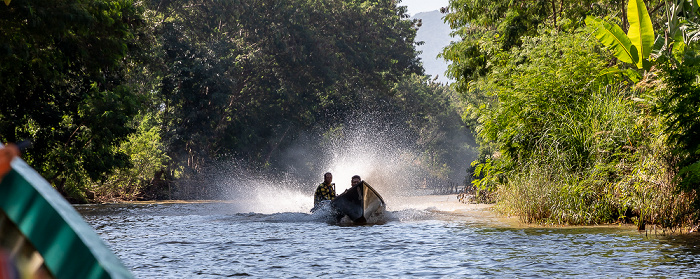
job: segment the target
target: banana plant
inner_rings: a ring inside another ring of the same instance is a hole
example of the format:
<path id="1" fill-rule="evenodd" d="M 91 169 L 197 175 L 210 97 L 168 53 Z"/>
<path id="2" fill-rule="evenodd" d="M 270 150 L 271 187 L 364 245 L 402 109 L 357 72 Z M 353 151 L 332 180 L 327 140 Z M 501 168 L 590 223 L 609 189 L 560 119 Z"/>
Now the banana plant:
<path id="1" fill-rule="evenodd" d="M 685 0 L 677 0 L 666 9 L 667 25 L 667 38 L 663 38 L 667 41 L 658 51 L 659 55 L 665 51 L 680 53 L 687 46 L 700 41 L 700 25 L 698 22 L 700 18 L 698 14 L 700 7 L 700 0 L 693 0 L 689 1 Z M 662 38 L 657 39 L 659 42 Z"/>
<path id="2" fill-rule="evenodd" d="M 602 19 L 589 16 L 585 20 L 587 25 L 594 28 L 594 34 L 599 41 L 611 49 L 616 57 L 624 62 L 636 65 L 638 69 L 650 69 L 650 64 L 648 59 L 652 51 L 654 45 L 655 37 L 651 19 L 643 0 L 630 0 L 627 7 L 628 22 L 630 27 L 626 35 L 617 24 L 607 22 Z"/>

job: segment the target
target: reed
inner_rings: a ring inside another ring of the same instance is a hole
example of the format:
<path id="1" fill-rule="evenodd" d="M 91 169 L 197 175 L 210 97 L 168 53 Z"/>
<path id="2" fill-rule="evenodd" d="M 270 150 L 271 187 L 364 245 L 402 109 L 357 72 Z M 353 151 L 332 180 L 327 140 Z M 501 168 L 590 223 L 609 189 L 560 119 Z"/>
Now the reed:
<path id="1" fill-rule="evenodd" d="M 551 224 L 572 224 L 576 225 L 624 222 L 633 222 L 641 229 L 650 224 L 666 229 L 690 225 L 696 216 L 692 205 L 694 193 L 678 192 L 673 181 L 674 170 L 669 148 L 665 146 L 661 124 L 650 115 L 646 115 L 632 99 L 627 91 L 604 88 L 592 93 L 587 102 L 575 109 L 569 108 L 548 121 L 550 128 L 540 138 L 539 147 L 528 160 L 521 162 L 507 174 L 507 182 L 499 185 L 496 192 L 498 201 L 496 208 L 506 214 L 519 216 L 523 222 Z"/>
<path id="2" fill-rule="evenodd" d="M 646 82 L 637 84 L 622 73 L 630 69 L 611 70 L 610 58 L 585 31 L 564 32 L 542 29 L 536 37 L 523 38 L 522 46 L 505 51 L 498 51 L 487 77 L 477 79 L 469 84 L 471 91 L 463 98 L 469 105 L 465 118 L 473 123 L 478 134 L 481 146 L 479 158 L 472 164 L 474 176 L 473 184 L 477 189 L 495 192 L 496 208 L 509 215 L 518 215 L 524 222 L 563 224 L 594 224 L 620 222 L 634 222 L 641 229 L 650 224 L 663 228 L 676 228 L 691 224 L 696 218 L 697 209 L 693 209 L 696 193 L 692 191 L 678 191 L 678 183 L 674 178 L 679 171 L 679 161 L 688 159 L 673 146 L 674 142 L 687 143 L 691 141 L 684 131 L 693 131 L 691 120 L 671 122 L 679 117 L 664 117 L 654 113 L 660 99 L 668 93 L 658 75 L 659 68 L 645 75 Z M 688 69 L 688 78 L 679 80 L 673 90 L 683 93 L 677 99 L 692 100 L 682 96 L 695 96 L 695 68 Z M 666 114 L 696 117 L 685 107 L 669 107 Z M 672 141 L 674 133 L 664 121 L 683 124 L 674 137 L 685 141 Z M 674 104 L 678 101 L 669 100 L 665 103 Z"/>

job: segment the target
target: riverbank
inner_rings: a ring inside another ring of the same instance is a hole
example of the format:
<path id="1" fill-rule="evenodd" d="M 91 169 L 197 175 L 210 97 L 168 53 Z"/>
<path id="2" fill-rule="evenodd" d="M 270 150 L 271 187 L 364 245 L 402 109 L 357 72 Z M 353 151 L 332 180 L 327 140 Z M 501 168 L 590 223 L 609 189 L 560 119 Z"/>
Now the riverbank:
<path id="1" fill-rule="evenodd" d="M 496 211 L 493 204 L 477 204 L 460 202 L 457 195 L 424 195 L 426 196 L 401 197 L 398 204 L 389 204 L 388 209 L 392 211 L 404 210 L 410 208 L 444 213 L 449 216 L 451 216 L 453 220 L 460 219 L 494 227 L 511 228 L 515 229 L 520 228 L 554 228 L 589 229 L 601 228 L 620 229 L 627 231 L 631 234 L 638 234 L 648 236 L 679 235 L 698 234 L 698 227 L 665 228 L 655 225 L 648 225 L 645 230 L 637 230 L 637 226 L 632 223 L 617 223 L 590 225 L 547 224 L 547 223 L 542 224 L 522 222 L 518 216 L 507 216 Z"/>

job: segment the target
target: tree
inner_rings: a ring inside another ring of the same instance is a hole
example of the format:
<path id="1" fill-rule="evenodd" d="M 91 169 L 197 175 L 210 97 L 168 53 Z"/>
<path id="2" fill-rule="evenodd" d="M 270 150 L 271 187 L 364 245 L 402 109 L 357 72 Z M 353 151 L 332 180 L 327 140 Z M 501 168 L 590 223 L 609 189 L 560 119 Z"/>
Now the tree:
<path id="1" fill-rule="evenodd" d="M 584 25 L 585 16 L 593 16 L 618 15 L 622 18 L 622 22 L 627 22 L 627 1 L 600 1 L 596 0 L 576 1 L 563 0 L 565 1 L 548 0 L 528 1 L 515 3 L 510 1 L 486 1 L 456 0 L 450 2 L 450 7 L 444 11 L 449 12 L 445 17 L 445 21 L 455 30 L 454 34 L 463 40 L 455 43 L 445 48 L 441 56 L 452 63 L 448 69 L 447 76 L 456 80 L 458 91 L 467 91 L 470 82 L 486 75 L 490 72 L 491 59 L 496 58 L 503 51 L 522 45 L 522 37 L 531 37 L 536 36 L 541 28 L 570 32 Z M 649 6 L 654 8 L 650 10 L 651 22 L 657 26 L 663 21 L 664 14 L 659 12 L 665 5 L 665 1 L 653 0 L 648 2 Z M 623 25 L 621 30 L 627 30 L 627 25 Z"/>
<path id="2" fill-rule="evenodd" d="M 394 88 L 395 94 L 391 101 L 397 112 L 394 118 L 397 126 L 404 126 L 410 128 L 415 149 L 421 151 L 421 157 L 418 161 L 429 176 L 444 181 L 460 182 L 465 179 L 464 169 L 455 167 L 463 167 L 476 156 L 474 136 L 462 121 L 461 114 L 463 113 L 457 94 L 447 85 L 442 85 L 429 80 L 429 77 L 414 74 L 405 78 L 397 83 Z"/>
<path id="3" fill-rule="evenodd" d="M 163 42 L 165 71 L 160 90 L 165 100 L 166 141 L 174 161 L 183 161 L 190 170 L 197 171 L 214 159 L 230 156 L 236 156 L 265 165 L 274 160 L 273 154 L 292 141 L 297 132 L 331 123 L 339 118 L 342 111 L 375 106 L 388 97 L 391 86 L 405 74 L 421 72 L 413 43 L 415 32 L 410 21 L 401 20 L 405 15 L 397 9 L 391 1 L 317 1 L 313 0 L 283 1 L 262 0 L 258 1 L 207 1 L 192 6 L 185 2 L 171 2 L 167 7 L 161 7 L 163 24 L 157 31 Z"/>
<path id="4" fill-rule="evenodd" d="M 2 101 L 0 105 L 0 140 L 13 142 L 27 138 L 33 139 L 34 147 L 26 152 L 24 158 L 56 187 L 62 192 L 79 199 L 82 189 L 89 181 L 102 179 L 116 167 L 128 165 L 127 157 L 113 148 L 133 131 L 126 124 L 138 109 L 138 101 L 129 88 L 122 85 L 124 61 L 129 42 L 133 39 L 131 30 L 142 23 L 137 10 L 131 1 L 113 1 L 83 0 L 79 1 L 14 1 L 0 9 L 0 40 L 0 92 Z"/>
<path id="5" fill-rule="evenodd" d="M 612 49 L 616 57 L 624 62 L 634 64 L 640 69 L 650 67 L 648 59 L 651 53 L 655 38 L 650 16 L 643 1 L 639 0 L 629 0 L 627 12 L 630 28 L 627 34 L 623 33 L 622 29 L 615 24 L 610 24 L 595 18 L 587 17 L 586 22 L 589 26 L 593 26 L 596 37 L 604 44 Z"/>

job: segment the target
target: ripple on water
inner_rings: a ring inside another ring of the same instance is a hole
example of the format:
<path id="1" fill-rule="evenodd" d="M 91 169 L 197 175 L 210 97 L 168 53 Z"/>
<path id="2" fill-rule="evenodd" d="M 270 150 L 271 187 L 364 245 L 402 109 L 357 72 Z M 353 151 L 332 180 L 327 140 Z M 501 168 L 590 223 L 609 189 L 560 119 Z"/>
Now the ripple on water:
<path id="1" fill-rule="evenodd" d="M 243 276 L 257 278 L 366 278 L 370 277 L 385 278 L 544 277 L 570 278 L 609 277 L 660 277 L 691 278 L 700 272 L 698 265 L 700 242 L 693 237 L 646 237 L 623 228 L 516 228 L 495 226 L 491 223 L 453 213 L 430 210 L 404 209 L 387 212 L 385 223 L 365 226 L 338 226 L 321 217 L 304 213 L 282 213 L 266 214 L 229 212 L 225 204 L 204 204 L 112 205 L 103 208 L 91 206 L 78 207 L 79 211 L 138 278 L 215 278 Z"/>

